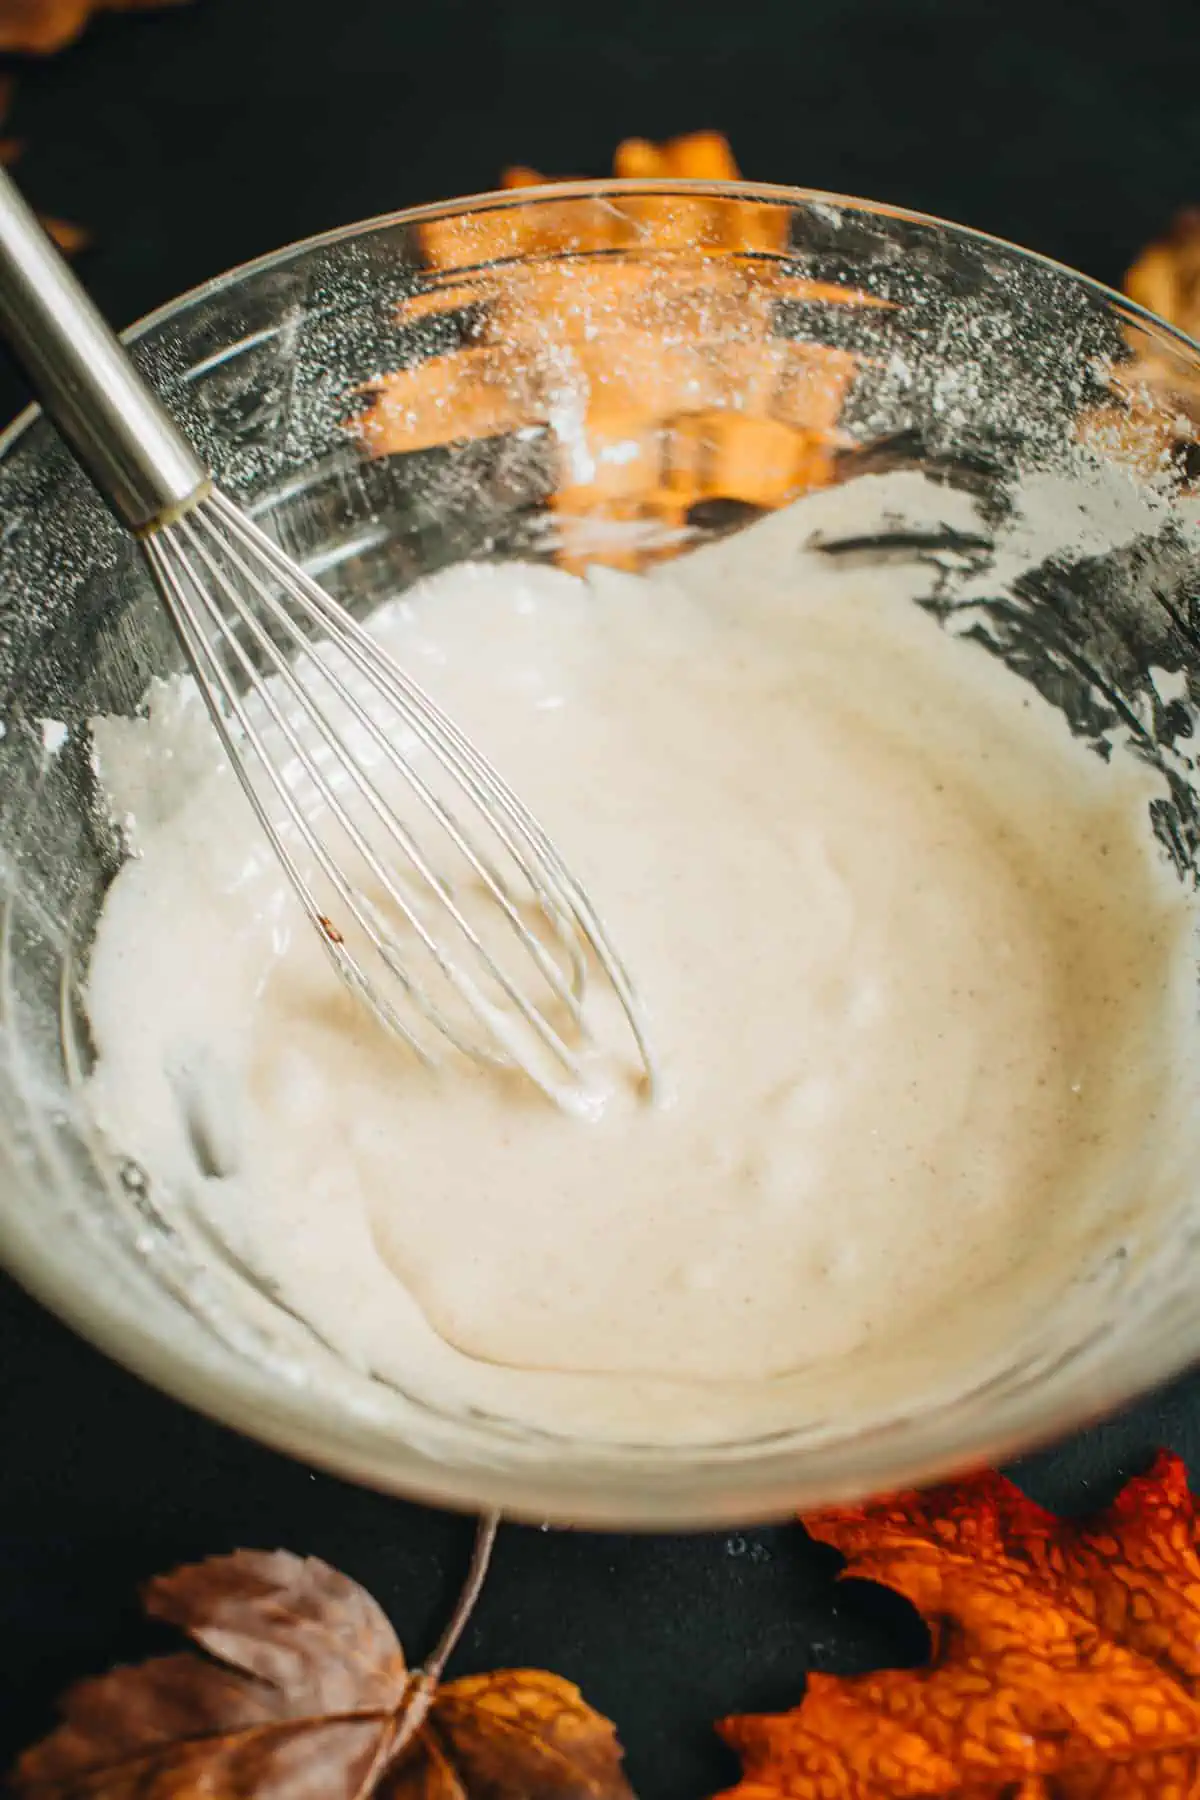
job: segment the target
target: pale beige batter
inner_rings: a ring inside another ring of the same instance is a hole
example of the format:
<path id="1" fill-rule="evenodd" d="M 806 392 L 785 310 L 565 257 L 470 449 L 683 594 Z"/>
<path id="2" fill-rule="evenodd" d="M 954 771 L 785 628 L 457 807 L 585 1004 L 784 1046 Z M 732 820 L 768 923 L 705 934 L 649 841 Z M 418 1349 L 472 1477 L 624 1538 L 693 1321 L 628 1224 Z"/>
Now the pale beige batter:
<path id="1" fill-rule="evenodd" d="M 535 566 L 460 566 L 377 614 L 373 629 L 474 737 L 549 826 L 587 883 L 640 986 L 666 1082 L 657 1105 L 638 1096 L 616 1012 L 598 1022 L 618 1058 L 614 1090 L 595 1120 L 567 1116 L 531 1088 L 458 1060 L 424 1072 L 342 994 L 214 750 L 195 695 L 159 690 L 148 721 L 96 723 L 100 766 L 118 811 L 134 815 L 139 848 L 108 894 L 91 965 L 89 1007 L 99 1058 L 90 1096 L 106 1131 L 342 1353 L 440 1404 L 472 1404 L 542 1427 L 667 1442 L 782 1428 L 810 1415 L 841 1369 L 868 1371 L 858 1391 L 868 1407 L 953 1364 L 956 1382 L 984 1368 L 1091 1256 L 1120 1239 L 1135 1206 L 1168 1205 L 1193 1028 L 1192 915 L 1147 829 L 1152 776 L 1122 752 L 1107 764 L 1072 740 L 1060 717 L 979 648 L 950 638 L 907 600 L 911 572 L 834 572 L 813 554 L 773 563 L 751 544 L 676 564 L 652 582 L 598 572 L 589 583 Z M 210 1174 L 198 1170 L 180 1109 L 200 1120 Z"/>

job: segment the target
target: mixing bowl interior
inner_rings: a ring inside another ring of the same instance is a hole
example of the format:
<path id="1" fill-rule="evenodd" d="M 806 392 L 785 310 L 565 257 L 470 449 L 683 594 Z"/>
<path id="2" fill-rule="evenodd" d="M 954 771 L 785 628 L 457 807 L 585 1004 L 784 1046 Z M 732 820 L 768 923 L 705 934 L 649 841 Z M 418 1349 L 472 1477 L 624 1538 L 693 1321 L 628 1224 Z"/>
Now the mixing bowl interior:
<path id="1" fill-rule="evenodd" d="M 1200 827 L 1191 747 L 1200 679 L 1194 611 L 1200 580 L 1200 507 L 1187 399 L 1200 385 L 1200 352 L 1082 279 L 1005 245 L 928 220 L 787 190 L 610 185 L 505 196 L 383 220 L 278 254 L 179 301 L 138 329 L 138 354 L 227 489 L 358 616 L 427 573 L 469 556 L 647 567 L 732 532 L 814 488 L 863 484 L 863 519 L 822 546 L 846 563 L 901 559 L 926 571 L 923 604 L 951 628 L 974 636 L 1063 711 L 1074 732 L 1106 755 L 1115 730 L 1165 778 L 1154 827 L 1182 882 L 1196 880 Z M 118 1147 L 102 1144 L 78 1096 L 92 1056 L 83 997 L 90 940 L 104 892 L 127 851 L 96 782 L 87 722 L 97 713 L 135 714 L 152 680 L 179 672 L 182 657 L 140 561 L 41 419 L 24 420 L 0 446 L 0 778 L 2 899 L 0 1081 L 0 1252 L 18 1278 L 106 1350 L 195 1405 L 296 1454 L 385 1488 L 549 1518 L 626 1525 L 743 1520 L 935 1473 L 1058 1431 L 1182 1365 L 1198 1347 L 1185 1276 L 1197 1222 L 1189 1205 L 1134 1253 L 1108 1248 L 982 1385 L 969 1371 L 940 1404 L 915 1411 L 893 1397 L 864 1432 L 809 1395 L 791 1431 L 684 1451 L 560 1440 L 473 1413 L 450 1415 L 344 1361 L 211 1243 Z M 907 472 L 936 483 L 941 512 L 894 483 L 882 511 L 868 483 Z"/>

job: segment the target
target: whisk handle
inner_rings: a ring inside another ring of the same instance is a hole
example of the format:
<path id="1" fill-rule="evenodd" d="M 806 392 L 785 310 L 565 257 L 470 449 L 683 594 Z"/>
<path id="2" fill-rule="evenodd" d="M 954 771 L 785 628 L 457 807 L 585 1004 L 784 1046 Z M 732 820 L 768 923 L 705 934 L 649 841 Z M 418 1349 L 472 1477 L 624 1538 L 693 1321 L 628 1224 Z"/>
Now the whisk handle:
<path id="1" fill-rule="evenodd" d="M 210 476 L 43 229 L 10 177 L 0 168 L 0 331 L 44 406 L 107 501 L 125 525 L 143 536 L 191 507 L 211 489 Z"/>

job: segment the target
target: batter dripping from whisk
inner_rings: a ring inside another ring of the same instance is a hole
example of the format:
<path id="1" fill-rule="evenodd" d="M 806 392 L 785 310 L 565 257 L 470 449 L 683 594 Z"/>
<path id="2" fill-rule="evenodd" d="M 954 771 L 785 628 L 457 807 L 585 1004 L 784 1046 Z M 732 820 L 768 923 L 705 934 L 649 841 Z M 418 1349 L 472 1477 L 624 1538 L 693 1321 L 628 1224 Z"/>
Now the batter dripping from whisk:
<path id="1" fill-rule="evenodd" d="M 89 1094 L 106 1132 L 344 1355 L 442 1403 L 480 1406 L 538 1427 L 669 1443 L 784 1428 L 821 1404 L 882 1409 L 926 1384 L 985 1367 L 1095 1252 L 1122 1239 L 1131 1206 L 1173 1202 L 1162 1142 L 1177 1143 L 1192 1052 L 1191 916 L 1146 824 L 1152 775 L 1119 752 L 1108 765 L 1073 741 L 1057 714 L 977 647 L 950 638 L 909 602 L 906 571 L 832 572 L 815 554 L 774 569 L 747 544 L 738 578 L 704 579 L 703 555 L 651 582 L 599 572 L 589 583 L 535 566 L 453 568 L 382 610 L 371 628 L 475 739 L 550 828 L 598 901 L 638 981 L 663 1071 L 663 1096 L 646 1106 L 615 1015 L 596 1117 L 566 1116 L 518 1079 L 457 1060 L 423 1071 L 342 994 L 214 751 L 209 724 L 181 686 L 156 693 L 148 721 L 97 721 L 99 765 L 118 812 L 134 814 L 141 857 L 126 864 L 107 898 L 91 963 L 89 1008 L 99 1058 Z"/>

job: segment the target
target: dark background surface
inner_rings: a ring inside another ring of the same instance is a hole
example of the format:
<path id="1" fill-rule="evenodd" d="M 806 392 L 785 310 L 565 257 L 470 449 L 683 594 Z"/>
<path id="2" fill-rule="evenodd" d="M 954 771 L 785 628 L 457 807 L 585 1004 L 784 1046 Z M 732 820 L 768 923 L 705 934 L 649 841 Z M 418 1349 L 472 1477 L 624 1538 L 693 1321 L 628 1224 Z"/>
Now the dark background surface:
<path id="1" fill-rule="evenodd" d="M 86 224 L 96 238 L 81 267 L 104 307 L 121 324 L 196 282 L 283 241 L 382 210 L 490 186 L 504 162 L 524 161 L 556 174 L 603 174 L 617 139 L 715 126 L 729 133 L 746 174 L 903 202 L 1012 237 L 1115 283 L 1140 245 L 1200 192 L 1200 17 L 1194 0 L 995 5 L 979 0 L 732 0 L 726 9 L 643 0 L 577 9 L 555 0 L 424 0 L 197 0 L 178 12 L 102 21 L 66 56 L 21 70 L 11 127 L 27 144 L 20 178 L 38 205 Z M 55 1693 L 71 1679 L 148 1650 L 156 1640 L 136 1620 L 135 1585 L 149 1574 L 234 1545 L 284 1546 L 329 1558 L 376 1591 L 415 1659 L 431 1646 L 470 1548 L 468 1522 L 364 1493 L 261 1450 L 167 1402 L 102 1360 L 0 1279 L 0 1763 L 48 1725 Z M 723 1785 L 736 1771 L 708 1728 L 718 1714 L 794 1704 L 807 1669 L 845 1670 L 921 1654 L 923 1635 L 902 1604 L 874 1589 L 833 1587 L 836 1559 L 785 1527 L 699 1538 L 642 1538 L 504 1529 L 492 1577 L 455 1668 L 534 1663 L 571 1676 L 619 1725 L 644 1800 L 687 1800 Z M 1161 1442 L 1183 1450 L 1200 1473 L 1200 1385 L 1193 1379 L 1018 1471 L 1037 1497 L 1071 1511 L 1099 1502 Z M 21 389 L 0 373 L 0 416 L 15 410 Z"/>

